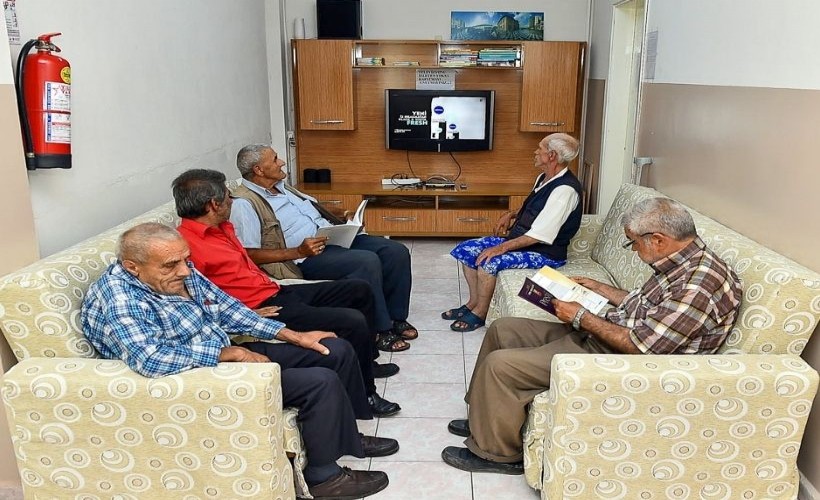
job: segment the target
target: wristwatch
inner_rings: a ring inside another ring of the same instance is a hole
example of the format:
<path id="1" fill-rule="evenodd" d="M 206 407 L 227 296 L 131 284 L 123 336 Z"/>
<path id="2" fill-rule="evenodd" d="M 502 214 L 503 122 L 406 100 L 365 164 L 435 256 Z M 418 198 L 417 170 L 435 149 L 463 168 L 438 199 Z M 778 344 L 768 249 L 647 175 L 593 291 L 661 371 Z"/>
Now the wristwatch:
<path id="1" fill-rule="evenodd" d="M 573 329 L 577 331 L 578 330 L 580 330 L 581 326 L 581 320 L 583 316 L 587 311 L 585 308 L 581 307 L 577 312 L 573 319 L 571 324 Z"/>

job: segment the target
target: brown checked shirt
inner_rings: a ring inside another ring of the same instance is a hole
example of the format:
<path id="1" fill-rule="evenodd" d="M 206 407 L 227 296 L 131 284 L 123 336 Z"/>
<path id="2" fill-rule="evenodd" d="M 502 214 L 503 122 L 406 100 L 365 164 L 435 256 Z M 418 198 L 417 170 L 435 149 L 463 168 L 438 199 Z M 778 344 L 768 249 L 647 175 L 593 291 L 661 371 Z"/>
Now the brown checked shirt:
<path id="1" fill-rule="evenodd" d="M 643 353 L 670 354 L 715 353 L 727 337 L 736 319 L 742 295 L 740 279 L 718 256 L 708 249 L 700 237 L 696 237 L 694 241 L 681 250 L 651 265 L 655 273 L 642 287 L 629 293 L 617 308 L 607 312 L 606 319 L 616 324 L 630 329 L 630 339 Z"/>

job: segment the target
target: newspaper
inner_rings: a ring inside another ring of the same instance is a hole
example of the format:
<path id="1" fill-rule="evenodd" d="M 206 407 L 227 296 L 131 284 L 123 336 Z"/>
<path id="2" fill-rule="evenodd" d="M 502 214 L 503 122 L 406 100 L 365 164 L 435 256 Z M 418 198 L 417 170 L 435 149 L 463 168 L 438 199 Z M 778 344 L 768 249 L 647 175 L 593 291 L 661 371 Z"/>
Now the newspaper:
<path id="1" fill-rule="evenodd" d="M 362 231 L 363 225 L 363 217 L 365 208 L 368 200 L 364 199 L 358 207 L 352 218 L 344 224 L 322 227 L 318 228 L 317 232 L 317 236 L 324 236 L 328 237 L 327 244 L 341 246 L 345 248 L 349 248 L 356 236 Z"/>
<path id="2" fill-rule="evenodd" d="M 608 299 L 592 291 L 573 281 L 558 271 L 549 267 L 544 267 L 531 277 L 526 279 L 518 295 L 528 301 L 554 315 L 556 310 L 550 301 L 554 298 L 567 302 L 577 302 L 594 314 L 598 315 L 608 304 Z"/>

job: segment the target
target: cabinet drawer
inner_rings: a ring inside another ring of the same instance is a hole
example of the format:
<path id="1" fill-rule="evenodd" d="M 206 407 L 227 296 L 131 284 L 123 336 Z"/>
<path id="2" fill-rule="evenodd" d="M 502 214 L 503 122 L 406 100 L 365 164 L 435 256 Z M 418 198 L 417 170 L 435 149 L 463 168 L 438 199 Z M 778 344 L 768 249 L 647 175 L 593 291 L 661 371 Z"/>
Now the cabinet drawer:
<path id="1" fill-rule="evenodd" d="M 491 235 L 495 225 L 501 215 L 506 212 L 503 210 L 439 210 L 437 214 L 437 230 L 441 233 L 467 233 L 477 235 Z"/>
<path id="2" fill-rule="evenodd" d="M 434 210 L 427 210 L 400 208 L 393 209 L 387 208 L 376 208 L 372 209 L 368 208 L 365 212 L 364 223 L 365 221 L 365 228 L 368 232 L 388 235 L 393 234 L 409 234 L 425 232 L 432 232 L 436 230 L 436 216 Z"/>
<path id="3" fill-rule="evenodd" d="M 332 211 L 338 209 L 342 211 L 348 210 L 351 211 L 355 211 L 363 198 L 359 195 L 347 195 L 325 194 L 310 194 L 322 205 Z"/>

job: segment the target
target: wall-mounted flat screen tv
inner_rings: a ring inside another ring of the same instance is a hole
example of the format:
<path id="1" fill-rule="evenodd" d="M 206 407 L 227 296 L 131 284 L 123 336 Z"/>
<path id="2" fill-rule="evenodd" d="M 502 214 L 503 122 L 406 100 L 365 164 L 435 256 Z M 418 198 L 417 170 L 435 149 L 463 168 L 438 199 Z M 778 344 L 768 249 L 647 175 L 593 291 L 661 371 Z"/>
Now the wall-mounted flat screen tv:
<path id="1" fill-rule="evenodd" d="M 483 151 L 492 149 L 494 100 L 494 90 L 429 90 L 385 89 L 385 125 L 387 149 L 446 152 L 463 151 Z"/>

